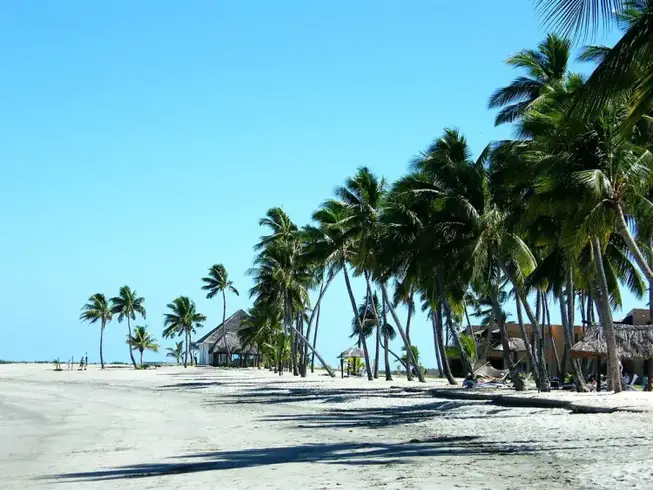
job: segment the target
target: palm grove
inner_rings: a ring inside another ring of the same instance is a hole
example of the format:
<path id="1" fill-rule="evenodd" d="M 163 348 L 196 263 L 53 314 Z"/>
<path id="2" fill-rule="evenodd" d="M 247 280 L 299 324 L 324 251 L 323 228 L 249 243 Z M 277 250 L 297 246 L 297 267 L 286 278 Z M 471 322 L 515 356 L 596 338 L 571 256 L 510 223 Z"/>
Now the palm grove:
<path id="1" fill-rule="evenodd" d="M 508 297 L 514 304 L 534 379 L 541 390 L 549 390 L 547 366 L 541 348 L 553 307 L 559 312 L 565 332 L 563 359 L 568 358 L 577 316 L 585 323 L 601 325 L 608 347 L 608 387 L 621 390 L 612 309 L 621 305 L 624 289 L 641 298 L 648 287 L 653 296 L 653 195 L 651 143 L 651 32 L 653 1 L 622 3 L 616 0 L 536 1 L 561 30 L 586 29 L 614 10 L 624 37 L 612 48 L 592 45 L 583 49 L 581 59 L 598 65 L 588 78 L 569 71 L 571 42 L 552 33 L 535 49 L 525 49 L 506 61 L 521 74 L 491 95 L 488 107 L 497 110 L 496 125 L 512 124 L 515 139 L 492 142 L 478 155 L 473 155 L 462 132 L 449 128 L 412 161 L 406 175 L 390 184 L 363 166 L 313 213 L 313 222 L 300 228 L 281 208 L 271 208 L 259 223 L 268 230 L 256 246 L 257 256 L 251 269 L 253 305 L 240 336 L 244 343 L 258 347 L 267 364 L 281 373 L 288 365 L 295 375 L 305 376 L 316 360 L 333 374 L 316 349 L 321 303 L 337 275 L 343 276 L 352 312 L 354 333 L 364 353 L 365 372 L 370 381 L 382 373 L 391 380 L 390 354 L 402 363 L 408 378 L 425 379 L 409 335 L 411 318 L 419 306 L 432 325 L 436 357 L 444 375 L 453 383 L 447 356 L 447 343 L 456 348 L 464 369 L 472 370 L 474 350 L 463 330 L 463 321 L 477 305 L 488 304 L 488 321 L 499 330 L 506 364 L 515 375 L 505 327 L 504 303 Z M 181 334 L 186 340 L 186 358 L 192 331 L 204 321 L 190 299 L 181 297 L 169 305 L 164 335 Z M 140 310 L 124 298 L 111 307 L 100 305 L 90 317 L 104 326 L 114 313 L 129 323 Z M 203 284 L 210 297 L 223 292 L 238 292 L 219 270 L 212 269 Z M 585 367 L 573 359 L 570 365 L 579 388 L 584 389 Z M 404 357 L 400 358 L 389 349 L 389 340 L 397 333 L 403 345 Z M 355 298 L 352 282 L 354 277 L 365 284 L 364 298 Z M 399 305 L 406 305 L 408 314 L 403 320 L 398 313 Z M 533 339 L 526 336 L 525 322 L 532 324 Z"/>
<path id="2" fill-rule="evenodd" d="M 379 377 L 380 349 L 384 349 L 385 377 L 391 379 L 387 336 L 396 329 L 404 345 L 406 374 L 424 380 L 409 335 L 410 318 L 418 303 L 431 321 L 438 363 L 452 384 L 443 332 L 449 332 L 465 369 L 471 370 L 473 350 L 460 330 L 470 308 L 483 303 L 490 305 L 490 322 L 499 329 L 506 365 L 514 371 L 504 323 L 503 301 L 508 295 L 514 303 L 533 374 L 540 390 L 550 389 L 547 368 L 541 347 L 553 307 L 558 308 L 565 331 L 566 347 L 561 357 L 568 358 L 577 314 L 584 323 L 601 325 L 608 345 L 608 386 L 617 391 L 621 390 L 612 309 L 621 305 L 624 287 L 639 298 L 653 285 L 653 203 L 650 107 L 653 95 L 648 77 L 653 3 L 604 1 L 562 0 L 538 4 L 562 19 L 561 28 L 584 27 L 583 22 L 592 22 L 613 9 L 625 34 L 613 49 L 592 45 L 582 51 L 581 60 L 599 63 L 589 79 L 568 70 L 572 45 L 566 38 L 551 34 L 535 49 L 522 50 L 506 62 L 522 72 L 513 82 L 490 95 L 489 107 L 498 110 L 496 125 L 513 124 L 516 139 L 493 142 L 474 158 L 461 131 L 448 129 L 411 163 L 407 175 L 390 185 L 366 167 L 360 168 L 313 215 L 313 223 L 300 228 L 279 208 L 271 208 L 260 223 L 271 231 L 257 244 L 258 256 L 250 272 L 256 284 L 250 292 L 255 300 L 243 339 L 269 351 L 282 370 L 284 356 L 295 374 L 305 375 L 314 350 L 321 302 L 336 274 L 343 274 L 368 379 Z M 367 289 L 359 307 L 351 285 L 351 276 L 362 278 Z M 585 389 L 583 366 L 575 360 L 570 363 L 579 389 Z M 405 321 L 399 318 L 396 307 L 403 302 L 409 309 Z M 525 322 L 532 324 L 533 342 L 526 335 Z M 316 293 L 315 306 L 310 305 L 309 291 Z"/>

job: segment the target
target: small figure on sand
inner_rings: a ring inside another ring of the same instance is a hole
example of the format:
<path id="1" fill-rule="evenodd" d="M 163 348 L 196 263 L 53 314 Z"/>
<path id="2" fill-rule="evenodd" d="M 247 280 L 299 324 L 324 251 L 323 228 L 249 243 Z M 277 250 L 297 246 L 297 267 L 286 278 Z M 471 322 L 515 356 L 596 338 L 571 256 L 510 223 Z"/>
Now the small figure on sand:
<path id="1" fill-rule="evenodd" d="M 478 383 L 477 378 L 472 373 L 468 373 L 463 382 L 462 387 L 465 388 L 474 388 Z"/>

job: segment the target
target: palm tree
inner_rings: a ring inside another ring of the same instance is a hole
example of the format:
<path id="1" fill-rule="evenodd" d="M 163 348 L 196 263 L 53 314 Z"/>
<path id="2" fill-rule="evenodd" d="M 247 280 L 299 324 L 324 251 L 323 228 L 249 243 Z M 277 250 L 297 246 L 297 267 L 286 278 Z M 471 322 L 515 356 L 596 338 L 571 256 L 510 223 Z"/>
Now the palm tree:
<path id="1" fill-rule="evenodd" d="M 175 336 L 184 336 L 185 342 L 184 367 L 187 367 L 190 349 L 191 335 L 196 327 L 201 327 L 204 321 L 206 321 L 206 316 L 197 312 L 195 303 L 186 296 L 179 296 L 166 306 L 170 311 L 164 314 L 164 323 L 163 338 L 169 338 Z"/>
<path id="2" fill-rule="evenodd" d="M 227 305 L 226 296 L 227 291 L 239 296 L 239 293 L 231 280 L 229 280 L 226 268 L 221 264 L 215 264 L 210 269 L 207 277 L 201 278 L 204 283 L 202 287 L 203 290 L 208 291 L 206 298 L 211 299 L 219 293 L 221 293 L 223 302 L 223 325 L 225 324 L 226 320 Z M 226 334 L 223 338 L 225 351 L 228 351 L 227 345 Z"/>
<path id="3" fill-rule="evenodd" d="M 651 35 L 653 28 L 653 3 L 649 0 L 633 0 L 629 1 L 617 0 L 539 0 L 540 6 L 551 24 L 565 32 L 595 30 L 601 18 L 607 23 L 615 20 L 625 28 L 625 33 L 612 49 L 592 50 L 587 58 L 601 61 L 586 83 L 573 111 L 579 116 L 588 117 L 600 110 L 617 95 L 625 93 L 628 98 L 629 116 L 625 122 L 624 129 L 629 130 L 649 111 L 653 103 L 653 58 L 651 54 L 653 46 Z"/>
<path id="4" fill-rule="evenodd" d="M 132 290 L 126 285 L 120 288 L 118 296 L 111 298 L 111 310 L 114 315 L 118 315 L 118 322 L 121 323 L 126 317 L 128 326 L 128 338 L 132 338 L 131 320 L 135 320 L 138 313 L 144 320 L 146 317 L 146 311 L 143 305 L 144 298 L 138 296 L 135 290 Z M 130 358 L 135 369 L 137 368 L 132 349 L 129 349 Z"/>
<path id="5" fill-rule="evenodd" d="M 255 248 L 259 253 L 255 260 L 254 267 L 247 272 L 253 277 L 255 285 L 250 290 L 250 296 L 255 298 L 255 306 L 275 318 L 282 319 L 283 333 L 293 336 L 292 342 L 292 360 L 294 374 L 306 376 L 306 359 L 296 357 L 306 347 L 316 355 L 332 378 L 335 374 L 317 351 L 306 338 L 303 333 L 305 314 L 310 305 L 308 290 L 315 282 L 314 266 L 305 253 L 306 243 L 304 235 L 280 208 L 271 208 L 259 223 L 271 229 L 271 234 L 262 237 Z"/>
<path id="6" fill-rule="evenodd" d="M 549 34 L 546 39 L 538 46 L 538 50 L 523 50 L 509 58 L 506 62 L 509 66 L 525 69 L 528 75 L 516 78 L 511 84 L 495 91 L 490 98 L 489 107 L 501 109 L 495 120 L 495 125 L 499 125 L 513 122 L 521 117 L 539 98 L 555 89 L 554 87 L 565 80 L 571 49 L 571 41 L 559 37 L 554 34 Z"/>
<path id="7" fill-rule="evenodd" d="M 379 179 L 366 167 L 361 167 L 353 177 L 347 179 L 344 186 L 340 186 L 336 190 L 337 200 L 336 204 L 343 207 L 346 216 L 339 224 L 342 230 L 343 237 L 349 241 L 353 253 L 349 255 L 349 263 L 354 269 L 357 274 L 362 274 L 366 281 L 366 302 L 370 303 L 372 296 L 371 274 L 372 262 L 372 249 L 379 232 L 381 208 L 386 186 L 384 179 Z M 372 381 L 374 377 L 370 363 L 366 340 L 362 333 L 365 329 L 359 324 L 360 340 L 363 348 L 368 379 Z M 354 314 L 357 319 L 356 304 L 351 287 L 346 265 L 343 269 Z M 371 308 L 376 318 L 376 325 L 380 324 L 377 313 L 377 308 Z M 377 337 L 376 357 L 378 358 L 380 337 Z"/>
<path id="8" fill-rule="evenodd" d="M 96 293 L 89 298 L 87 303 L 82 308 L 82 312 L 79 320 L 91 323 L 95 323 L 99 321 L 101 325 L 99 350 L 101 365 L 101 369 L 104 369 L 103 350 L 103 335 L 106 324 L 112 320 L 112 313 L 108 302 L 104 294 L 100 293 Z"/>
<path id="9" fill-rule="evenodd" d="M 547 26 L 556 28 L 566 33 L 574 32 L 578 35 L 588 31 L 595 32 L 602 22 L 606 25 L 612 20 L 615 12 L 621 12 L 626 2 L 622 0 L 535 0 L 536 7 L 544 17 Z"/>
<path id="10" fill-rule="evenodd" d="M 146 350 L 150 350 L 157 353 L 159 349 L 159 345 L 147 330 L 147 326 L 136 326 L 134 330 L 134 335 L 131 337 L 127 337 L 127 343 L 131 348 L 133 350 L 138 350 L 140 353 L 140 366 L 143 367 L 143 352 Z"/>
<path id="11" fill-rule="evenodd" d="M 175 359 L 177 365 L 181 364 L 181 360 L 183 356 L 184 348 L 184 341 L 180 341 L 175 343 L 175 348 L 168 347 L 166 357 L 170 357 Z"/>

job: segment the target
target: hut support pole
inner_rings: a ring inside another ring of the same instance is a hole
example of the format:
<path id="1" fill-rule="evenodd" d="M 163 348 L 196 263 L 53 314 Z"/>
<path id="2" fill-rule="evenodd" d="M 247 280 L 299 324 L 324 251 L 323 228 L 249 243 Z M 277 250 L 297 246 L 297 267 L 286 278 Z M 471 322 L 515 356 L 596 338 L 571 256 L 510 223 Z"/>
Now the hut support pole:
<path id="1" fill-rule="evenodd" d="M 596 361 L 597 365 L 597 392 L 601 391 L 601 358 L 602 357 L 598 356 Z"/>
<path id="2" fill-rule="evenodd" d="M 647 391 L 651 392 L 652 391 L 653 383 L 653 359 L 649 359 L 648 362 L 648 372 L 647 387 Z"/>
<path id="3" fill-rule="evenodd" d="M 344 360 L 342 357 L 340 360 L 341 378 L 342 379 L 344 379 Z"/>

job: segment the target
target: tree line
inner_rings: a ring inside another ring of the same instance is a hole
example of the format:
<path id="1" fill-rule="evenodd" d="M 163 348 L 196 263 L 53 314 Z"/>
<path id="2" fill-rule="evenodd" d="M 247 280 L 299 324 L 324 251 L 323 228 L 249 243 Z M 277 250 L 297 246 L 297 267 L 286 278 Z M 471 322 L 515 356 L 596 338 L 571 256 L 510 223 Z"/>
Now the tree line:
<path id="1" fill-rule="evenodd" d="M 143 352 L 147 349 L 158 353 L 159 345 L 148 331 L 146 326 L 136 326 L 132 334 L 131 322 L 140 317 L 145 319 L 147 314 L 144 304 L 145 300 L 128 286 L 122 286 L 118 295 L 109 299 L 102 293 L 93 294 L 82 308 L 80 319 L 87 323 L 100 323 L 100 335 L 99 352 L 101 368 L 104 369 L 103 343 L 105 328 L 115 317 L 120 324 L 126 319 L 128 331 L 126 341 L 129 348 L 130 359 L 134 368 L 138 368 L 133 352 L 140 351 L 140 366 L 143 367 Z M 174 348 L 167 348 L 167 357 L 173 358 L 187 367 L 191 353 L 193 336 L 206 320 L 206 316 L 197 311 L 195 302 L 186 296 L 179 296 L 167 305 L 168 312 L 164 313 L 162 338 L 183 337 L 182 341 L 176 343 Z M 225 267 L 221 264 L 216 264 L 210 268 L 207 276 L 202 279 L 203 284 L 202 289 L 207 291 L 207 298 L 212 298 L 221 292 L 223 303 L 223 324 L 226 317 L 227 306 L 226 292 L 239 294 L 229 277 Z"/>
<path id="2" fill-rule="evenodd" d="M 549 375 L 542 348 L 552 305 L 557 304 L 566 336 L 563 358 L 568 358 L 578 313 L 584 325 L 601 325 L 607 344 L 608 387 L 618 392 L 621 388 L 612 310 L 621 306 L 624 288 L 640 299 L 648 289 L 653 297 L 653 158 L 650 152 L 653 134 L 650 36 L 653 1 L 609 2 L 625 35 L 613 48 L 591 45 L 582 50 L 580 60 L 598 63 L 590 78 L 569 71 L 571 41 L 552 33 L 535 49 L 524 49 L 506 62 L 523 73 L 491 95 L 488 108 L 498 110 L 495 125 L 512 124 L 516 137 L 489 143 L 477 156 L 472 154 L 465 136 L 457 129 L 449 128 L 410 163 L 407 173 L 394 183 L 387 182 L 363 166 L 312 214 L 312 223 L 299 228 L 281 208 L 271 208 L 259 223 L 270 230 L 256 245 L 258 254 L 250 273 L 255 283 L 249 294 L 255 299 L 242 339 L 274 354 L 275 360 L 289 359 L 294 374 L 305 375 L 312 353 L 325 365 L 309 338 L 316 335 L 321 303 L 336 274 L 344 278 L 368 379 L 378 378 L 380 349 L 384 350 L 386 378 L 391 377 L 388 359 L 388 326 L 391 322 L 405 347 L 407 376 L 424 379 L 411 347 L 409 321 L 418 304 L 432 322 L 437 360 L 452 384 L 443 331 L 450 331 L 465 371 L 472 371 L 472 361 L 460 338 L 462 319 L 473 299 L 490 305 L 490 324 L 499 329 L 505 365 L 516 375 L 500 299 L 511 294 L 534 378 L 540 390 L 549 391 Z M 553 3 L 563 10 L 550 10 L 554 23 L 560 14 L 566 28 L 597 20 L 604 11 L 591 9 L 602 2 L 563 0 L 539 3 L 544 10 Z M 351 276 L 362 278 L 366 287 L 361 313 L 351 285 Z M 579 389 L 586 390 L 584 366 L 572 358 L 571 369 Z M 374 364 L 370 363 L 369 326 L 374 325 Z M 406 304 L 410 312 L 404 323 L 396 313 L 398 304 Z M 525 322 L 532 326 L 533 339 L 527 336 Z M 316 298 L 313 307 L 309 294 L 312 290 Z"/>

